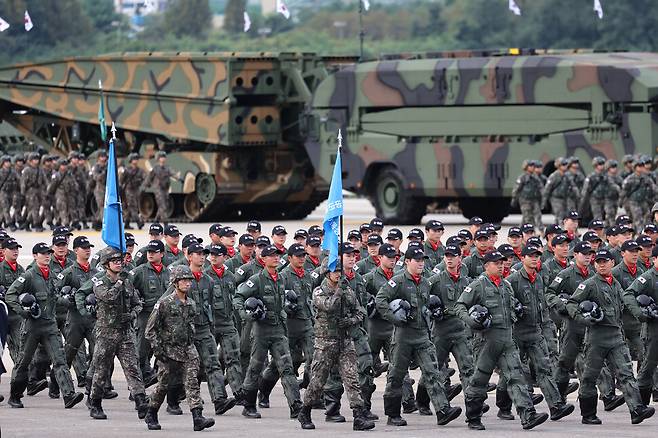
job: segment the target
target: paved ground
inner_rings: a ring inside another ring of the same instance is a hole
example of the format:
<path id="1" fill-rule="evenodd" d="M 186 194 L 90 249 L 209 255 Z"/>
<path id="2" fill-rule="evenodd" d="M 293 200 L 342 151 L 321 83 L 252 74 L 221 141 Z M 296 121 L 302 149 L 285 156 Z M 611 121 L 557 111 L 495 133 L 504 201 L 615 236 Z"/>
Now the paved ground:
<path id="1" fill-rule="evenodd" d="M 109 421 L 93 421 L 82 403 L 71 410 L 64 410 L 62 400 L 50 400 L 46 392 L 23 399 L 26 409 L 18 410 L 8 408 L 6 401 L 0 404 L 0 437 L 27 437 L 70 438 L 78 434 L 91 437 L 134 437 L 151 436 L 172 437 L 192 432 L 192 421 L 189 413 L 179 417 L 169 416 L 163 409 L 159 418 L 164 430 L 160 432 L 149 432 L 142 421 L 138 420 L 132 404 L 128 399 L 126 384 L 117 361 L 114 381 L 120 395 L 118 399 L 106 401 L 104 407 L 109 417 Z M 216 417 L 217 425 L 204 433 L 233 437 L 286 437 L 297 436 L 334 437 L 336 433 L 361 436 L 351 430 L 351 424 L 329 424 L 324 422 L 322 411 L 312 411 L 317 429 L 312 432 L 301 431 L 297 422 L 288 419 L 288 410 L 280 385 L 272 395 L 272 409 L 262 409 L 262 420 L 246 420 L 240 414 L 240 408 L 236 408 L 221 417 Z M 555 423 L 550 421 L 532 433 L 548 437 L 564 438 L 566 433 L 572 438 L 596 435 L 600 437 L 643 437 L 655 436 L 658 418 L 652 419 L 641 425 L 631 427 L 628 411 L 623 407 L 612 413 L 603 412 L 602 405 L 600 415 L 604 422 L 602 426 L 582 426 L 577 410 L 572 416 Z M 444 427 L 436 426 L 435 417 L 422 417 L 415 414 L 405 415 L 410 425 L 402 428 L 386 427 L 385 419 L 378 422 L 374 433 L 382 433 L 391 438 L 401 437 L 412 438 L 449 433 L 453 436 L 527 436 L 519 421 L 503 421 L 496 419 L 494 409 L 483 419 L 488 431 L 480 434 L 466 430 L 463 417 Z M 345 202 L 345 232 L 374 217 L 374 210 L 365 200 L 350 199 Z M 21 264 L 29 263 L 31 247 L 39 241 L 49 241 L 50 233 L 14 233 L 23 246 Z M 425 216 L 424 221 L 434 217 L 446 223 L 446 236 L 452 235 L 464 226 L 465 220 L 462 216 L 450 215 Z M 289 232 L 322 221 L 325 206 L 321 206 L 305 220 L 284 222 Z M 385 384 L 384 377 L 377 379 L 377 390 L 373 397 L 373 410 L 383 418 L 382 394 Z M 182 224 L 181 232 L 206 236 L 209 224 Z M 507 227 L 520 221 L 520 216 L 511 216 L 504 221 L 500 237 L 504 238 Z M 9 392 L 9 375 L 4 375 L 0 384 L 0 393 L 7 397 Z M 98 248 L 103 247 L 99 232 L 84 232 Z M 135 233 L 139 245 L 146 244 L 147 234 L 144 230 Z M 275 223 L 265 222 L 263 231 L 268 235 Z M 245 223 L 229 223 L 240 232 L 244 231 Z M 461 394 L 453 401 L 453 405 L 464 407 Z M 11 362 L 7 353 L 2 360 L 11 369 Z M 209 401 L 205 383 L 201 394 Z M 351 422 L 351 414 L 346 406 L 343 411 Z M 547 412 L 547 406 L 543 402 L 538 408 Z M 400 227 L 406 235 L 411 226 Z M 544 222 L 548 223 L 553 218 L 545 215 Z M 417 381 L 419 377 L 416 370 L 412 375 Z M 569 401 L 576 403 L 573 393 Z M 209 408 L 205 414 L 214 416 Z M 491 397 L 488 402 L 493 406 L 494 402 Z"/>

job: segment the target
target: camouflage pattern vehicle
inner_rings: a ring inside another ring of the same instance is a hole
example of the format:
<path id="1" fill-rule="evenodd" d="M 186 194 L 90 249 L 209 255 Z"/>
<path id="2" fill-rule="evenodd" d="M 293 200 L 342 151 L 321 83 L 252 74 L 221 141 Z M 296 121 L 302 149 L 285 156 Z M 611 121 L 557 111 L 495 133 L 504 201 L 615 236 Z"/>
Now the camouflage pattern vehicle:
<path id="1" fill-rule="evenodd" d="M 497 222 L 508 214 L 511 191 L 524 159 L 539 159 L 545 163 L 545 174 L 554 170 L 553 159 L 562 156 L 577 156 L 588 174 L 592 157 L 599 156 L 620 160 L 624 154 L 643 153 L 654 157 L 658 138 L 657 98 L 658 94 L 658 53 L 601 53 L 577 51 L 511 51 L 494 52 L 459 52 L 400 55 L 347 66 L 325 79 L 314 92 L 306 147 L 314 167 L 326 179 L 331 177 L 333 159 L 336 154 L 335 136 L 339 126 L 347 133 L 343 151 L 343 187 L 369 197 L 376 208 L 378 216 L 390 223 L 418 223 L 429 203 L 445 204 L 457 199 L 465 216 L 480 215 L 486 220 Z"/>

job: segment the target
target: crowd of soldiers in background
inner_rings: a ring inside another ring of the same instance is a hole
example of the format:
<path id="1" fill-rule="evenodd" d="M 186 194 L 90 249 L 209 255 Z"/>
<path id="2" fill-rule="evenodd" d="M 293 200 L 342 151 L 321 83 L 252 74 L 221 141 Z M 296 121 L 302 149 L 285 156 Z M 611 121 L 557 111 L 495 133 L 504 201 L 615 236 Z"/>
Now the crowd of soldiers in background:
<path id="1" fill-rule="evenodd" d="M 95 164 L 90 167 L 85 155 L 74 150 L 66 158 L 55 155 L 33 153 L 0 157 L 0 226 L 9 230 L 44 231 L 44 224 L 52 229 L 58 226 L 66 226 L 76 230 L 92 228 L 100 231 L 104 204 L 108 156 L 106 150 L 99 150 Z M 158 207 L 157 220 L 164 220 L 168 210 L 170 179 L 175 176 L 166 163 L 166 153 L 160 150 L 156 155 L 157 162 L 148 174 L 137 165 L 140 157 L 136 152 L 129 155 L 119 177 L 119 182 L 123 199 L 124 219 L 127 230 L 133 222 L 139 230 L 145 225 L 139 211 L 139 198 L 145 190 L 152 189 Z M 94 201 L 94 214 L 88 214 L 92 197 Z"/>
<path id="2" fill-rule="evenodd" d="M 543 163 L 538 160 L 526 160 L 523 164 L 524 173 L 517 179 L 512 192 L 512 207 L 520 207 L 523 223 L 533 223 L 537 229 L 542 230 L 541 211 L 549 206 L 558 224 L 571 211 L 578 211 L 585 216 L 603 219 L 608 227 L 613 225 L 619 209 L 623 208 L 632 219 L 635 229 L 639 231 L 642 226 L 649 218 L 651 209 L 658 196 L 658 163 L 647 156 L 624 155 L 621 170 L 618 161 L 599 156 L 592 159 L 593 171 L 586 177 L 577 157 L 564 158 L 560 157 L 555 160 L 555 170 L 547 178 L 543 172 Z"/>
<path id="3" fill-rule="evenodd" d="M 463 411 L 449 402 L 463 390 L 466 420 L 470 429 L 482 430 L 488 392 L 494 391 L 498 420 L 514 420 L 513 404 L 525 430 L 569 416 L 576 408 L 566 400 L 568 394 L 578 390 L 582 424 L 602 424 L 596 410 L 600 399 L 606 412 L 627 404 L 633 425 L 654 415 L 651 398 L 657 399 L 658 331 L 658 213 L 636 231 L 628 215 L 620 215 L 609 228 L 597 217 L 579 234 L 579 212 L 570 210 L 558 224 L 547 225 L 542 240 L 532 222 L 510 227 L 506 236 L 498 236 L 499 227 L 473 216 L 466 227 L 445 240 L 443 223 L 432 219 L 406 236 L 396 227 L 384 232 L 383 220 L 376 218 L 347 233 L 337 265 L 330 270 L 326 252 L 322 250 L 323 230 L 317 225 L 294 231 L 294 243 L 287 247 L 287 229 L 277 224 L 269 237 L 262 234 L 260 222 L 250 220 L 243 235 L 220 223 L 210 226 L 208 246 L 201 236 L 182 235 L 176 225 L 151 224 L 148 243 L 137 251 L 133 235 L 127 235 L 127 254 L 106 247 L 91 257 L 91 243 L 79 235 L 69 251 L 69 229 L 55 228 L 51 246 L 41 242 L 33 247 L 34 262 L 24 271 L 17 261 L 20 243 L 0 233 L 4 259 L 0 264 L 0 284 L 6 292 L 10 326 L 9 351 L 14 362 L 9 402 L 12 408 L 23 408 L 22 397 L 48 389 L 50 398 L 63 397 L 67 409 L 81 401 L 84 395 L 75 392 L 69 368 L 73 366 L 80 386 L 86 386 L 91 418 L 106 419 L 101 400 L 118 397 L 110 384 L 115 354 L 120 359 L 139 418 L 151 429 L 160 429 L 158 411 L 166 397 L 167 413 L 181 416 L 180 401 L 187 396 L 195 431 L 214 426 L 214 420 L 202 416 L 198 382 L 206 381 L 216 416 L 242 404 L 245 419 L 262 418 L 258 408 L 269 408 L 272 390 L 281 379 L 291 418 L 297 418 L 303 429 L 312 429 L 311 408 L 324 408 L 326 422 L 346 422 L 341 412 L 342 391 L 347 390 L 355 430 L 372 429 L 379 418 L 372 405 L 376 377 L 387 372 L 383 401 L 388 426 L 406 426 L 404 414 L 435 415 L 438 426 L 456 420 Z M 459 372 L 459 383 L 451 383 L 450 356 Z M 538 413 L 534 406 L 545 399 L 551 413 Z M 420 367 L 420 382 L 410 378 L 409 370 Z M 493 372 L 500 373 L 497 386 L 489 381 Z M 155 384 L 156 388 L 147 398 L 145 388 Z M 637 378 L 631 361 L 638 361 Z"/>

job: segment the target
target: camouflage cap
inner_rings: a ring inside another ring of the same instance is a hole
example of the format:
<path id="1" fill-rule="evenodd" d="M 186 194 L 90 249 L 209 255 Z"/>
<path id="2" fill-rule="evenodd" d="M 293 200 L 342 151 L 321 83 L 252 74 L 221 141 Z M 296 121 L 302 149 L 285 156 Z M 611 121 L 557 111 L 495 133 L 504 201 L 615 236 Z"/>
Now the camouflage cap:
<path id="1" fill-rule="evenodd" d="M 11 156 L 7 155 L 3 155 L 0 159 L 0 160 L 2 163 L 7 162 L 11 162 Z"/>
<path id="2" fill-rule="evenodd" d="M 158 151 L 155 156 L 156 159 L 162 158 L 166 158 L 167 157 L 167 153 L 164 151 Z"/>
<path id="3" fill-rule="evenodd" d="M 609 159 L 606 163 L 606 169 L 614 168 L 618 167 L 619 164 L 617 160 L 611 159 Z"/>
<path id="4" fill-rule="evenodd" d="M 599 156 L 592 158 L 592 164 L 593 166 L 604 165 L 606 161 L 604 157 L 600 156 Z"/>
<path id="5" fill-rule="evenodd" d="M 172 284 L 180 280 L 186 279 L 193 280 L 194 276 L 189 266 L 181 265 L 176 265 L 171 268 L 170 273 L 170 283 Z"/>

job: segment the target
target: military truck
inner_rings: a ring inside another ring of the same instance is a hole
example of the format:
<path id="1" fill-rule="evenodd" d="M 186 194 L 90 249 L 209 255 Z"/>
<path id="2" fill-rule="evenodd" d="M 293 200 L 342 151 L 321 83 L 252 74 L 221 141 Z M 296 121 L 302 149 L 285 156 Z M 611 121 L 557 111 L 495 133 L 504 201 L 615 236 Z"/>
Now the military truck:
<path id="1" fill-rule="evenodd" d="M 643 153 L 654 157 L 656 140 L 655 100 L 658 89 L 658 55 L 649 53 L 569 51 L 501 50 L 389 55 L 375 61 L 358 62 L 356 57 L 335 57 L 306 53 L 126 53 L 0 67 L 0 118 L 15 126 L 35 143 L 64 153 L 77 148 L 90 153 L 100 146 L 98 114 L 99 100 L 98 80 L 102 81 L 107 123 L 114 121 L 119 129 L 122 154 L 138 150 L 144 157 L 140 165 L 149 170 L 156 150 L 169 151 L 169 163 L 179 174 L 172 183 L 170 216 L 182 220 L 224 220 L 255 217 L 266 219 L 304 217 L 326 198 L 336 152 L 336 135 L 339 128 L 344 131 L 343 188 L 368 197 L 386 223 L 417 224 L 431 203 L 440 206 L 457 200 L 465 216 L 479 215 L 496 223 L 508 214 L 511 188 L 525 158 L 543 160 L 546 174 L 551 172 L 556 157 L 576 155 L 588 173 L 592 156 L 620 159 L 625 154 Z M 149 218 L 155 212 L 154 197 L 148 192 L 140 199 L 142 212 Z"/>

